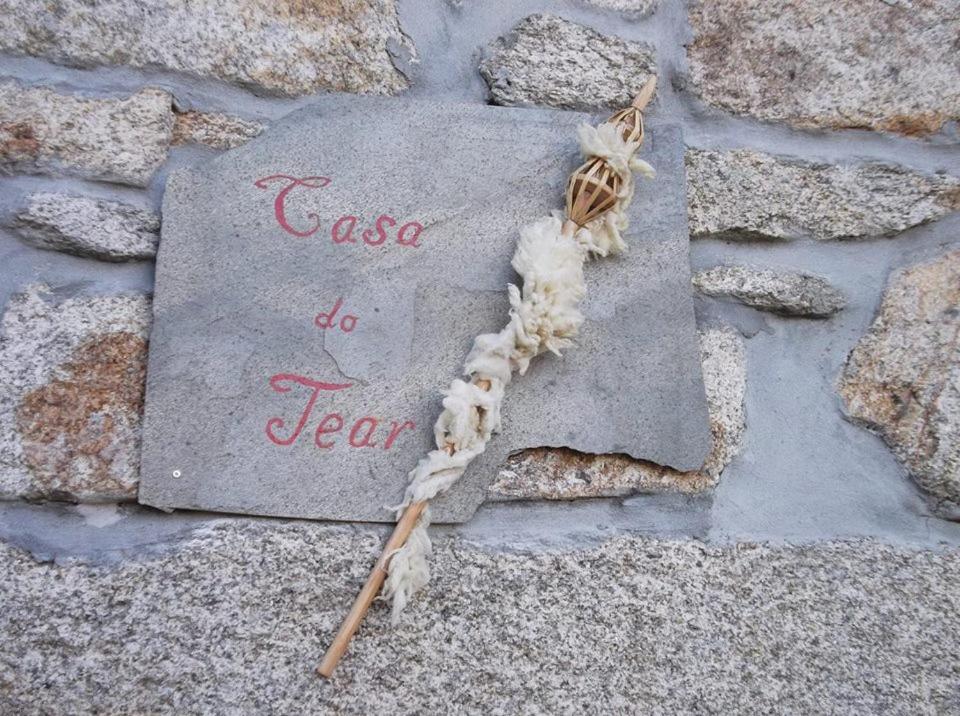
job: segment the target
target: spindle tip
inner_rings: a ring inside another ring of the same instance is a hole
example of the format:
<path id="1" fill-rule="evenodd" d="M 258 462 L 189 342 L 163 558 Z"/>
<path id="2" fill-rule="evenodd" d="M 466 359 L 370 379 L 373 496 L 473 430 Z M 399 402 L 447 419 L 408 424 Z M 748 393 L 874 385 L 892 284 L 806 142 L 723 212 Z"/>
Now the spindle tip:
<path id="1" fill-rule="evenodd" d="M 651 75 L 634 99 L 631 105 L 637 109 L 642 110 L 646 107 L 653 97 L 656 89 L 657 75 Z"/>

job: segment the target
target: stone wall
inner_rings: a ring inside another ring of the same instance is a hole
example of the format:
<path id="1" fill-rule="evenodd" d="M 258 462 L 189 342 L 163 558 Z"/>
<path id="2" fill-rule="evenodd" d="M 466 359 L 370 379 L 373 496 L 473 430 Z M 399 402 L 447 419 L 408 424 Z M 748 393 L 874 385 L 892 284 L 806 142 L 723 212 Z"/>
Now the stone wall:
<path id="1" fill-rule="evenodd" d="M 348 712 L 387 702 L 393 710 L 437 708 L 514 712 L 536 697 L 546 711 L 673 704 L 668 710 L 748 711 L 730 680 L 743 675 L 703 665 L 756 649 L 760 676 L 748 690 L 759 710 L 941 711 L 960 708 L 955 670 L 896 661 L 915 642 L 881 641 L 883 658 L 860 681 L 836 675 L 819 702 L 800 684 L 816 685 L 815 664 L 829 665 L 837 645 L 805 644 L 814 659 L 779 658 L 799 633 L 737 603 L 763 599 L 866 656 L 873 647 L 838 627 L 844 599 L 903 616 L 910 628 L 957 634 L 945 614 L 960 613 L 956 586 L 941 575 L 960 541 L 960 75 L 955 56 L 960 17 L 949 0 L 880 2 L 795 0 L 554 0 L 486 3 L 473 0 L 262 1 L 0 0 L 0 494 L 3 594 L 11 602 L 0 641 L 0 711 L 240 711 L 251 688 L 244 678 L 272 659 L 314 658 L 318 642 L 291 650 L 261 636 L 249 616 L 262 576 L 232 575 L 242 587 L 204 602 L 190 590 L 217 591 L 208 576 L 233 570 L 225 550 L 257 562 L 244 537 L 252 522 L 226 519 L 223 533 L 204 533 L 213 516 L 160 516 L 122 503 L 134 501 L 151 283 L 167 172 L 238 146 L 324 91 L 389 94 L 464 102 L 604 111 L 624 103 L 654 72 L 660 79 L 652 114 L 684 128 L 695 291 L 714 446 L 702 470 L 686 473 L 624 457 L 540 449 L 513 456 L 492 482 L 489 503 L 470 524 L 447 533 L 451 545 L 438 568 L 445 578 L 392 642 L 385 621 L 377 617 L 342 679 L 356 691 L 310 701 Z M 258 520 L 251 545 L 323 555 L 312 564 L 326 575 L 313 590 L 303 571 L 264 608 L 278 634 L 323 600 L 323 617 L 308 622 L 326 641 L 369 562 L 376 535 Z M 698 664 L 690 678 L 671 682 L 671 662 L 653 649 L 634 659 L 602 658 L 598 679 L 538 675 L 538 663 L 556 670 L 583 670 L 592 644 L 614 633 L 620 650 L 657 640 L 660 629 Z M 605 589 L 559 585 L 520 599 L 487 572 L 542 584 L 557 570 L 572 582 L 589 579 L 588 568 L 605 575 L 646 570 L 676 585 L 659 598 L 637 596 L 651 584 L 611 577 Z M 164 630 L 179 614 L 148 607 L 189 592 L 196 629 L 225 645 L 226 656 L 197 647 L 188 628 Z M 776 581 L 780 563 L 820 575 L 796 612 Z M 545 599 L 570 602 L 554 614 L 574 632 L 553 659 L 542 613 Z M 691 648 L 695 632 L 725 619 L 731 631 L 716 650 Z M 472 598 L 514 628 L 471 633 Z M 929 663 L 954 659 L 958 641 L 918 637 Z M 884 603 L 874 592 L 907 580 L 904 573 L 932 586 Z M 413 661 L 410 676 L 449 691 L 445 696 L 376 673 Z M 286 688 L 311 688 L 289 665 L 269 702 L 295 704 Z M 186 567 L 167 557 L 126 560 L 155 542 L 183 552 Z M 507 655 L 527 671 L 502 692 L 503 665 L 483 666 Z M 47 602 L 70 598 L 102 605 L 53 615 Z M 764 564 L 754 593 L 745 594 L 734 575 Z M 681 601 L 677 590 L 700 593 L 719 579 L 713 603 Z M 453 572 L 476 585 L 450 605 Z M 80 689 L 66 698 L 30 696 L 51 685 Z M 573 607 L 607 629 L 574 628 Z M 786 542 L 742 556 L 738 545 L 755 541 Z M 628 556 L 667 554 L 669 570 Z M 242 627 L 224 623 L 220 609 L 243 611 Z M 298 568 L 285 556 L 261 566 L 286 572 Z M 122 661 L 124 688 L 114 690 L 111 673 Z M 384 688 L 411 700 L 377 702 Z M 129 648 L 150 636 L 158 653 Z M 829 576 L 832 569 L 851 570 L 852 583 Z M 793 686 L 777 687 L 778 663 Z M 233 695 L 206 682 L 223 677 Z M 450 687 L 459 671 L 471 689 Z"/>

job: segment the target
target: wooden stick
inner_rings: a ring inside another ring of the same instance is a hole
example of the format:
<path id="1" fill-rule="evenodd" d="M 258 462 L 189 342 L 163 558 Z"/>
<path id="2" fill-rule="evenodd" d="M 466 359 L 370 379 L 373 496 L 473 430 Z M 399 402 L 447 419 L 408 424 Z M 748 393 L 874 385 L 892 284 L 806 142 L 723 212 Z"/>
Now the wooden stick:
<path id="1" fill-rule="evenodd" d="M 392 554 L 403 546 L 426 506 L 426 500 L 408 506 L 397 523 L 393 532 L 384 547 L 381 555 L 356 599 L 317 669 L 317 673 L 326 678 L 330 678 L 334 669 L 344 654 L 351 639 L 359 627 L 365 615 L 381 588 L 387 576 L 387 565 Z"/>
<path id="2" fill-rule="evenodd" d="M 638 94 L 634 99 L 631 105 L 637 109 L 643 110 L 652 99 L 654 95 L 656 87 L 657 79 L 656 75 L 652 75 L 646 82 Z"/>
<path id="3" fill-rule="evenodd" d="M 427 500 L 409 504 L 402 514 L 366 582 L 340 627 L 334 639 L 316 670 L 319 675 L 329 679 L 346 650 L 349 643 L 380 590 L 388 574 L 388 563 L 393 554 L 403 546 L 427 505 Z M 483 390 L 489 390 L 491 386 L 490 380 L 478 379 L 475 384 Z M 445 449 L 451 456 L 455 451 L 455 446 L 449 443 Z"/>

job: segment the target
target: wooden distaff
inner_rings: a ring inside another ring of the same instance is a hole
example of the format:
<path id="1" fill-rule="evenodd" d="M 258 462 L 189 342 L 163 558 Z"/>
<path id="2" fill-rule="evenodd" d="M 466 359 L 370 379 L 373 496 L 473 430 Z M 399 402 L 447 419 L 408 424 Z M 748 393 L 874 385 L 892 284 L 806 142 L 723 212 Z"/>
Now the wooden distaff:
<path id="1" fill-rule="evenodd" d="M 388 564 L 393 554 L 403 546 L 427 505 L 426 501 L 411 503 L 403 512 L 365 584 L 355 600 L 317 670 L 318 675 L 329 678 L 342 657 L 350 641 L 383 585 L 388 573 Z M 603 158 L 592 158 L 575 171 L 569 180 L 566 193 L 566 219 L 562 228 L 563 236 L 572 237 L 578 228 L 586 225 L 614 207 L 620 187 L 620 179 Z M 625 141 L 641 143 L 644 131 L 642 111 L 653 97 L 657 78 L 653 76 L 646 83 L 630 106 L 614 114 L 608 121 L 621 127 L 621 135 Z M 475 384 L 483 390 L 490 390 L 490 381 L 479 379 Z M 455 451 L 455 446 L 448 444 L 445 449 L 452 455 Z"/>
<path id="2" fill-rule="evenodd" d="M 382 587 L 388 573 L 388 563 L 393 554 L 403 546 L 427 505 L 427 500 L 410 504 L 404 511 L 397 523 L 378 560 L 340 627 L 317 670 L 319 675 L 329 678 L 342 657 L 351 639 L 358 628 L 370 606 Z M 490 384 L 487 380 L 478 380 L 477 385 L 485 390 L 489 390 Z M 448 444 L 445 449 L 451 456 L 455 451 L 455 446 Z"/>

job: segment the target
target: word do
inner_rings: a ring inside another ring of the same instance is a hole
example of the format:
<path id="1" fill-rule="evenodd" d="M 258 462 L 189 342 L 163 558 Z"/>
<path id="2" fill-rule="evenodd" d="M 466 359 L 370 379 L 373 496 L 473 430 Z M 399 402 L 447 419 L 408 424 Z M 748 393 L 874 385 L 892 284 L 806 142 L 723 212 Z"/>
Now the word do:
<path id="1" fill-rule="evenodd" d="M 363 243 L 370 246 L 381 246 L 390 240 L 397 245 L 416 248 L 420 248 L 419 237 L 424 227 L 419 222 L 411 221 L 402 224 L 394 231 L 399 223 L 397 219 L 386 214 L 381 214 L 374 222 L 374 227 L 359 230 L 359 241 L 355 231 L 359 218 L 353 215 L 342 215 L 332 226 L 330 230 L 331 241 L 335 244 L 354 244 Z M 281 180 L 285 184 L 276 195 L 274 201 L 274 212 L 276 220 L 283 230 L 295 236 L 303 238 L 313 236 L 321 229 L 320 217 L 314 212 L 307 213 L 306 217 L 312 221 L 311 225 L 298 229 L 289 222 L 286 212 L 286 202 L 290 192 L 299 187 L 314 189 L 326 187 L 332 182 L 329 177 L 315 176 L 299 178 L 282 174 L 276 174 L 257 179 L 254 184 L 257 188 L 267 190 L 271 184 Z"/>
<path id="2" fill-rule="evenodd" d="M 343 298 L 338 298 L 331 311 L 327 313 L 318 313 L 314 320 L 314 324 L 319 328 L 324 330 L 338 326 L 343 332 L 348 333 L 354 329 L 358 320 L 356 316 L 350 314 L 346 314 L 340 319 L 339 324 L 335 323 L 336 316 L 343 303 Z"/>
<path id="3" fill-rule="evenodd" d="M 297 374 L 276 374 L 269 379 L 269 385 L 277 393 L 289 393 L 296 384 L 310 390 L 309 397 L 298 418 L 295 427 L 286 435 L 287 428 L 286 421 L 280 417 L 269 418 L 265 427 L 266 437 L 278 446 L 290 446 L 299 438 L 311 416 L 319 395 L 325 391 L 338 391 L 350 388 L 353 384 L 337 384 L 318 381 Z M 407 420 L 400 421 L 392 420 L 381 445 L 378 441 L 384 433 L 379 429 L 380 421 L 374 416 L 364 416 L 354 421 L 347 435 L 347 444 L 352 448 L 377 448 L 390 450 L 404 431 L 412 431 L 416 427 L 414 422 Z M 337 443 L 333 436 L 340 434 L 347 424 L 341 413 L 329 412 L 321 419 L 314 432 L 313 440 L 316 447 L 325 450 L 333 448 Z"/>

